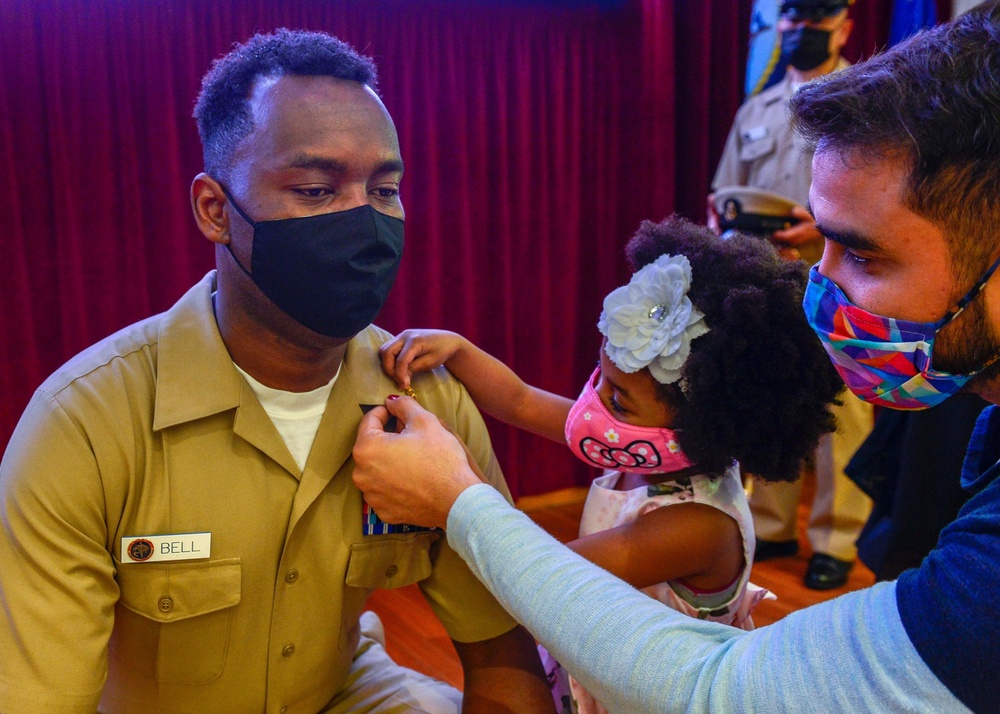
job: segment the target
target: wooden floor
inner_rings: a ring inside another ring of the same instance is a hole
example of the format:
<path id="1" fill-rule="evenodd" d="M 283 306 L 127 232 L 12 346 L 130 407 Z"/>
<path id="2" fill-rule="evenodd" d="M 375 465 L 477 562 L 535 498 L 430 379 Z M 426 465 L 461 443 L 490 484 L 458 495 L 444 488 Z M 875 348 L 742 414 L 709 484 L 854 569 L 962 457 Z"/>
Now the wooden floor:
<path id="1" fill-rule="evenodd" d="M 416 585 L 395 590 L 375 592 L 369 599 L 368 607 L 379 614 L 385 627 L 388 653 L 399 663 L 443 680 L 461 688 L 461 668 L 449 638 L 423 598 Z M 762 602 L 754 611 L 753 618 L 758 627 L 772 623 L 797 610 L 873 584 L 875 576 L 860 563 L 856 564 L 845 587 L 824 592 L 807 589 L 802 581 L 810 554 L 808 543 L 800 537 L 800 553 L 797 557 L 777 559 L 753 565 L 751 581 L 778 595 L 778 600 Z M 581 487 L 519 500 L 518 506 L 555 537 L 564 543 L 576 537 L 587 489 Z M 804 533 L 808 512 L 802 504 L 799 508 L 799 533 Z"/>

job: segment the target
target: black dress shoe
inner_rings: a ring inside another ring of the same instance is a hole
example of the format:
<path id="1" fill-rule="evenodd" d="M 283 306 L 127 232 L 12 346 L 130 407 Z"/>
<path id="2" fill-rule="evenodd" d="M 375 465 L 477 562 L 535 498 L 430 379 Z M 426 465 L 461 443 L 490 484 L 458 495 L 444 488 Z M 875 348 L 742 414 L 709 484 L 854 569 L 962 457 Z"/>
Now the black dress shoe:
<path id="1" fill-rule="evenodd" d="M 775 558 L 796 556 L 798 550 L 798 540 L 776 541 L 769 541 L 756 539 L 754 562 L 761 562 Z"/>
<path id="2" fill-rule="evenodd" d="M 804 579 L 805 587 L 816 590 L 826 590 L 840 587 L 846 584 L 850 570 L 853 566 L 853 561 L 844 561 L 823 553 L 815 553 L 811 558 Z"/>

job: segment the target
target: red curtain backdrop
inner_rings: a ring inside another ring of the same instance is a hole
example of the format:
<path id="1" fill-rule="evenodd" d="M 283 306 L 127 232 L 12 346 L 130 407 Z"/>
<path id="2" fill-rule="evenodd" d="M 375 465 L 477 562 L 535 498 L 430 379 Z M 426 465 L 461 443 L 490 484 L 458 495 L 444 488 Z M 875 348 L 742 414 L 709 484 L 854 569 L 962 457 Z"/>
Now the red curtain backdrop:
<path id="1" fill-rule="evenodd" d="M 64 360 L 115 330 L 168 307 L 212 266 L 212 250 L 192 221 L 187 188 L 202 164 L 192 112 L 201 77 L 213 59 L 255 32 L 284 27 L 326 30 L 348 41 L 379 63 L 382 96 L 396 123 L 407 169 L 402 191 L 407 214 L 407 246 L 397 285 L 377 322 L 393 332 L 415 325 L 460 331 L 514 368 L 530 383 L 573 397 L 596 362 L 599 337 L 595 327 L 603 296 L 628 277 L 621 249 L 642 218 L 660 219 L 675 211 L 701 221 L 708 184 L 740 96 L 751 0 L 642 0 L 555 2 L 410 0 L 319 2 L 311 0 L 216 2 L 185 0 L 36 0 L 0 3 L 0 440 L 2 449 L 33 390 Z M 593 474 L 558 445 L 491 423 L 495 447 L 516 496 L 586 483 Z M 859 44 L 854 58 L 881 45 L 885 24 L 876 33 Z"/>

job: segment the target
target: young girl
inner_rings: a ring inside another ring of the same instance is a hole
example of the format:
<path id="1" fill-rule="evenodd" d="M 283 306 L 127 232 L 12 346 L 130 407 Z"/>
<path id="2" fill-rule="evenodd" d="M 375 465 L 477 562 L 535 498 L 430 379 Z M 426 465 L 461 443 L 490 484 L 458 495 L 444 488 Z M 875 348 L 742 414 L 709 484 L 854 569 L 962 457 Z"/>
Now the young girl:
<path id="1" fill-rule="evenodd" d="M 603 336 L 598 365 L 576 402 L 527 385 L 507 367 L 455 333 L 409 329 L 382 347 L 383 369 L 408 391 L 412 374 L 444 365 L 464 384 L 480 409 L 505 422 L 567 444 L 581 460 L 605 470 L 593 483 L 584 508 L 579 537 L 568 547 L 662 602 L 692 616 L 752 630 L 751 610 L 768 593 L 749 584 L 755 539 L 739 468 L 766 480 L 794 480 L 820 435 L 836 427 L 828 408 L 843 385 L 808 324 L 801 305 L 806 279 L 804 264 L 781 261 L 767 242 L 741 235 L 724 241 L 708 230 L 676 217 L 658 223 L 644 222 L 625 250 L 634 272 L 630 282 L 607 295 L 597 327 Z M 605 711 L 584 689 L 571 679 L 572 692 L 581 712 Z"/>

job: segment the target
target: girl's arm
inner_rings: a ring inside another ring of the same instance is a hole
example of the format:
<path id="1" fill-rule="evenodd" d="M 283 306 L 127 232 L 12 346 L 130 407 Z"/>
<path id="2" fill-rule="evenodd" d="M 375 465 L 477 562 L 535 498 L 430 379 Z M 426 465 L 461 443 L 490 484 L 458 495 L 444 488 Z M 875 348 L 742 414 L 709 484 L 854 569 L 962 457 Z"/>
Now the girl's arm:
<path id="1" fill-rule="evenodd" d="M 732 583 L 742 571 L 744 564 L 742 537 L 737 522 L 720 510 L 704 504 L 689 503 L 660 507 L 645 513 L 634 521 L 615 528 L 584 536 L 569 543 L 568 547 L 585 558 L 637 588 L 680 579 L 690 586 L 706 590 L 720 589 Z"/>
<path id="2" fill-rule="evenodd" d="M 404 389 L 409 388 L 411 375 L 443 365 L 466 387 L 479 409 L 504 422 L 560 443 L 564 442 L 564 425 L 573 401 L 528 385 L 504 364 L 456 333 L 437 330 L 406 330 L 382 346 L 381 353 L 384 371 Z"/>

